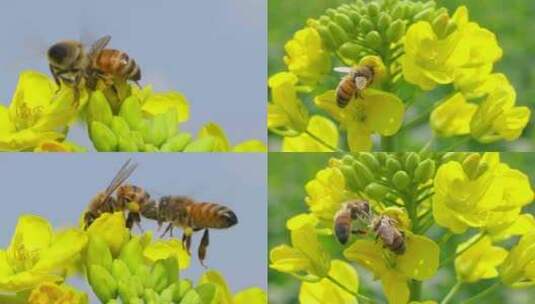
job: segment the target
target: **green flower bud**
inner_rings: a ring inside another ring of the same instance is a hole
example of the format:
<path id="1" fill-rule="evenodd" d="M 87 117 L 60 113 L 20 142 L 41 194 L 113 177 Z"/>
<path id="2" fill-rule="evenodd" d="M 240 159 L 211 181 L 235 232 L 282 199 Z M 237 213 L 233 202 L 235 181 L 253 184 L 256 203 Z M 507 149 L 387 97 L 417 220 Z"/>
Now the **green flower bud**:
<path id="1" fill-rule="evenodd" d="M 326 13 L 329 18 L 333 19 L 335 16 L 337 12 L 336 10 L 332 8 L 328 8 L 327 10 L 326 8 Z"/>
<path id="2" fill-rule="evenodd" d="M 352 11 L 348 13 L 348 15 L 351 19 L 354 25 L 358 25 L 360 23 L 361 19 L 361 15 L 354 11 Z"/>
<path id="3" fill-rule="evenodd" d="M 126 98 L 122 104 L 120 110 L 119 114 L 127 123 L 132 130 L 141 130 L 144 124 L 143 114 L 142 113 L 141 104 L 138 98 L 134 96 L 129 96 L 131 97 Z"/>
<path id="4" fill-rule="evenodd" d="M 214 284 L 210 283 L 206 283 L 198 286 L 195 289 L 199 296 L 200 296 L 202 303 L 212 303 L 216 295 L 216 287 Z"/>
<path id="5" fill-rule="evenodd" d="M 144 152 L 159 152 L 159 151 L 158 147 L 155 146 L 151 144 L 145 144 L 142 150 Z"/>
<path id="6" fill-rule="evenodd" d="M 119 259 L 123 260 L 126 264 L 131 272 L 136 273 L 136 271 L 143 263 L 143 252 L 142 254 L 143 249 L 138 238 L 132 238 L 124 245 L 120 252 Z"/>
<path id="7" fill-rule="evenodd" d="M 330 22 L 328 26 L 329 31 L 334 39 L 336 47 L 341 46 L 340 45 L 349 40 L 349 37 L 345 30 L 339 25 L 334 22 Z"/>
<path id="8" fill-rule="evenodd" d="M 137 152 L 138 150 L 138 146 L 136 142 L 132 137 L 131 135 L 128 137 L 118 136 L 118 150 L 122 152 Z"/>
<path id="9" fill-rule="evenodd" d="M 379 4 L 375 2 L 370 2 L 368 5 L 368 12 L 369 16 L 374 17 L 378 16 L 380 9 Z"/>
<path id="10" fill-rule="evenodd" d="M 153 118 L 150 122 L 147 129 L 143 129 L 144 138 L 145 142 L 150 143 L 158 147 L 164 143 L 167 138 L 168 133 L 168 129 L 167 122 L 165 114 L 160 114 Z"/>
<path id="11" fill-rule="evenodd" d="M 112 270 L 112 260 L 113 260 L 111 252 L 106 242 L 101 238 L 95 235 L 89 238 L 89 241 L 87 246 L 86 257 L 85 261 L 87 266 L 94 265 L 98 265 L 103 267 L 108 270 Z"/>
<path id="12" fill-rule="evenodd" d="M 173 300 L 179 302 L 192 287 L 192 283 L 188 280 L 180 280 L 178 284 L 176 286 L 173 293 Z"/>
<path id="13" fill-rule="evenodd" d="M 453 22 L 450 20 L 447 25 L 444 36 L 445 37 L 449 36 L 451 34 L 457 30 L 457 24 L 454 22 Z"/>
<path id="14" fill-rule="evenodd" d="M 331 18 L 328 16 L 324 15 L 319 18 L 319 23 L 322 25 L 326 26 L 331 22 Z"/>
<path id="15" fill-rule="evenodd" d="M 357 176 L 357 174 L 353 168 L 353 167 L 346 165 L 340 167 L 340 169 L 344 176 L 347 184 L 352 191 L 356 192 L 363 189 L 366 184 Z"/>
<path id="16" fill-rule="evenodd" d="M 151 283 L 149 279 L 150 277 L 151 270 L 149 266 L 145 265 L 140 265 L 137 269 L 135 273 L 135 276 L 140 278 L 143 288 L 150 288 L 149 284 Z"/>
<path id="17" fill-rule="evenodd" d="M 336 43 L 333 36 L 330 32 L 327 26 L 328 25 L 319 25 L 315 27 L 319 34 L 324 45 L 328 50 L 332 50 L 336 49 Z"/>
<path id="18" fill-rule="evenodd" d="M 125 303 L 132 304 L 145 304 L 141 298 L 135 297 L 137 298 L 130 298 L 127 303 L 126 301 Z"/>
<path id="19" fill-rule="evenodd" d="M 140 297 L 143 293 L 144 288 L 143 281 L 138 275 L 135 275 L 131 277 L 131 283 L 135 287 L 136 293 Z"/>
<path id="20" fill-rule="evenodd" d="M 340 13 L 336 13 L 334 17 L 334 21 L 339 25 L 347 32 L 349 33 L 353 31 L 354 27 L 354 25 L 352 21 L 349 17 L 345 15 Z"/>
<path id="21" fill-rule="evenodd" d="M 368 19 L 364 17 L 360 20 L 359 26 L 359 30 L 360 29 L 362 33 L 367 33 L 373 29 L 374 27 L 373 23 Z"/>
<path id="22" fill-rule="evenodd" d="M 399 3 L 392 9 L 391 13 L 391 17 L 394 19 L 403 19 L 405 16 L 405 7 L 402 3 Z"/>
<path id="23" fill-rule="evenodd" d="M 105 304 L 120 304 L 116 299 L 112 299 L 110 300 Z"/>
<path id="24" fill-rule="evenodd" d="M 487 163 L 485 162 L 480 162 L 478 165 L 476 172 L 475 178 L 478 178 L 487 171 L 489 167 Z"/>
<path id="25" fill-rule="evenodd" d="M 181 300 L 180 304 L 201 304 L 203 303 L 201 298 L 195 289 L 190 289 Z"/>
<path id="26" fill-rule="evenodd" d="M 401 166 L 400 162 L 396 159 L 392 157 L 387 157 L 386 164 L 386 166 L 389 172 L 392 174 L 400 170 L 401 170 Z"/>
<path id="27" fill-rule="evenodd" d="M 357 176 L 361 177 L 361 181 L 362 179 L 365 184 L 367 184 L 371 182 L 375 179 L 374 175 L 367 166 L 365 166 L 362 162 L 358 161 L 354 161 L 353 168 L 357 175 Z"/>
<path id="28" fill-rule="evenodd" d="M 434 9 L 430 8 L 428 8 L 423 10 L 422 10 L 417 13 L 413 16 L 413 21 L 428 21 L 432 18 Z"/>
<path id="29" fill-rule="evenodd" d="M 395 188 L 399 190 L 404 190 L 410 184 L 411 180 L 407 172 L 403 171 L 400 170 L 395 173 L 392 178 L 392 182 Z"/>
<path id="30" fill-rule="evenodd" d="M 421 183 L 423 183 L 427 181 L 434 176 L 435 172 L 435 162 L 431 159 L 426 159 L 418 165 L 416 169 L 414 174 L 416 182 Z"/>
<path id="31" fill-rule="evenodd" d="M 161 261 L 165 267 L 165 268 L 167 275 L 167 280 L 169 284 L 173 283 L 178 282 L 179 278 L 179 268 L 178 259 L 175 257 L 170 257 L 166 259 Z"/>
<path id="32" fill-rule="evenodd" d="M 362 46 L 356 43 L 352 42 L 347 42 L 340 46 L 338 50 L 341 56 L 352 61 L 357 62 L 358 58 L 360 57 L 360 53 L 362 50 Z"/>
<path id="33" fill-rule="evenodd" d="M 414 171 L 420 162 L 420 157 L 418 153 L 413 152 L 409 152 L 405 161 L 404 166 L 407 172 L 408 172 L 412 175 L 414 172 Z"/>
<path id="34" fill-rule="evenodd" d="M 380 32 L 385 33 L 385 32 L 390 25 L 392 21 L 392 19 L 390 15 L 386 13 L 382 12 L 379 17 L 378 24 L 378 28 Z"/>
<path id="35" fill-rule="evenodd" d="M 377 172 L 380 168 L 380 163 L 378 159 L 375 154 L 367 152 L 362 152 L 359 157 L 360 161 L 364 164 L 373 172 Z"/>
<path id="36" fill-rule="evenodd" d="M 88 105 L 87 115 L 89 124 L 94 121 L 98 121 L 106 125 L 110 124 L 113 116 L 111 108 L 104 94 L 100 91 L 94 91 L 91 95 Z"/>
<path id="37" fill-rule="evenodd" d="M 172 303 L 173 301 L 173 291 L 175 287 L 175 284 L 171 284 L 170 286 L 163 290 L 160 294 L 160 300 L 163 302 L 168 303 Z M 205 303 L 211 303 L 209 302 L 202 302 Z"/>
<path id="38" fill-rule="evenodd" d="M 446 12 L 435 17 L 432 23 L 432 26 L 434 31 L 439 38 L 441 38 L 445 37 L 447 27 L 450 19 L 448 13 Z"/>
<path id="39" fill-rule="evenodd" d="M 130 136 L 130 129 L 125 119 L 119 116 L 114 116 L 111 121 L 111 129 L 119 138 L 119 136 L 128 137 Z"/>
<path id="40" fill-rule="evenodd" d="M 377 161 L 378 160 L 380 164 L 385 164 L 388 156 L 389 155 L 385 152 L 377 152 L 373 154 L 377 157 Z"/>
<path id="41" fill-rule="evenodd" d="M 402 20 L 398 19 L 391 23 L 386 32 L 386 36 L 388 40 L 389 41 L 393 43 L 398 42 L 405 34 L 406 28 L 405 24 Z"/>
<path id="42" fill-rule="evenodd" d="M 115 134 L 104 124 L 98 121 L 92 121 L 90 127 L 90 137 L 92 141 L 94 146 L 98 151 L 103 152 L 109 152 L 116 151 L 118 143 Z"/>
<path id="43" fill-rule="evenodd" d="M 352 166 L 354 164 L 355 160 L 355 159 L 351 154 L 347 154 L 342 157 L 342 164 Z"/>
<path id="44" fill-rule="evenodd" d="M 150 289 L 145 289 L 144 291 L 143 298 L 145 302 L 145 303 L 150 304 L 154 303 L 155 304 L 159 304 L 159 295 L 154 290 Z"/>
<path id="45" fill-rule="evenodd" d="M 473 179 L 477 178 L 479 164 L 481 159 L 481 155 L 477 153 L 470 153 L 465 159 L 462 164 L 464 171 L 467 175 L 469 178 Z"/>
<path id="46" fill-rule="evenodd" d="M 210 136 L 209 136 L 195 140 L 190 143 L 185 147 L 184 152 L 212 152 L 214 148 L 216 141 L 216 139 Z"/>
<path id="47" fill-rule="evenodd" d="M 122 299 L 123 303 L 129 303 L 131 298 L 137 298 L 138 296 L 135 286 L 128 281 L 119 281 L 118 284 L 118 289 L 119 297 Z"/>
<path id="48" fill-rule="evenodd" d="M 365 41 L 367 45 L 368 46 L 375 49 L 380 47 L 382 45 L 383 41 L 382 37 L 381 36 L 378 31 L 373 30 L 375 31 L 370 31 L 365 37 Z"/>
<path id="49" fill-rule="evenodd" d="M 100 300 L 101 302 L 105 303 L 112 299 L 116 298 L 117 290 L 117 283 L 111 274 L 102 266 L 93 264 L 88 267 L 88 280 L 95 294 Z"/>
<path id="50" fill-rule="evenodd" d="M 374 182 L 366 186 L 365 190 L 364 190 L 366 194 L 367 194 L 373 199 L 380 201 L 385 197 L 389 190 L 387 187 L 380 184 Z"/>
<path id="51" fill-rule="evenodd" d="M 131 131 L 131 138 L 135 143 L 136 144 L 139 151 L 141 151 L 144 149 L 145 143 L 144 145 L 143 135 L 138 131 Z"/>
<path id="52" fill-rule="evenodd" d="M 164 262 L 158 261 L 153 265 L 148 281 L 149 281 L 148 286 L 154 290 L 159 293 L 160 292 L 167 287 L 168 283 L 168 278 L 166 269 L 163 263 Z"/>
<path id="53" fill-rule="evenodd" d="M 435 10 L 436 4 L 434 1 L 428 1 L 423 3 L 423 9 L 430 9 Z"/>
<path id="54" fill-rule="evenodd" d="M 113 262 L 111 270 L 112 273 L 115 278 L 120 281 L 126 281 L 130 279 L 132 275 L 125 262 L 119 259 L 114 259 Z"/>
<path id="55" fill-rule="evenodd" d="M 176 136 L 170 138 L 162 145 L 161 150 L 163 152 L 179 152 L 183 150 L 191 140 L 192 138 L 191 134 L 187 133 L 181 133 L 177 135 L 174 135 Z"/>

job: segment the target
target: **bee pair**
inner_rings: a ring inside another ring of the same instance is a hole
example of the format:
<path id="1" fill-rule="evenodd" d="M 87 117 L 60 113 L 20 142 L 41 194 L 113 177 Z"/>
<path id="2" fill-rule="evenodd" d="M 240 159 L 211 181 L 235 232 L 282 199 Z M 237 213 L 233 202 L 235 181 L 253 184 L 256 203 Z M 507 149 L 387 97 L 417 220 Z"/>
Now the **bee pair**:
<path id="1" fill-rule="evenodd" d="M 72 40 L 57 42 L 48 49 L 47 54 L 50 70 L 58 86 L 65 84 L 72 86 L 74 93 L 74 98 L 75 102 L 79 102 L 80 89 L 84 86 L 90 90 L 95 90 L 99 81 L 101 81 L 107 86 L 111 86 L 115 80 L 125 81 L 131 80 L 137 83 L 141 78 L 141 71 L 135 60 L 130 57 L 124 52 L 119 50 L 106 48 L 112 36 L 107 35 L 97 40 L 87 52 L 81 42 Z"/>
<path id="2" fill-rule="evenodd" d="M 347 244 L 351 234 L 367 234 L 369 230 L 374 231 L 378 238 L 382 240 L 384 247 L 389 249 L 396 254 L 400 255 L 405 252 L 405 238 L 404 233 L 397 228 L 398 223 L 395 219 L 387 215 L 382 215 L 374 216 L 367 201 L 359 200 L 353 200 L 343 204 L 340 210 L 334 215 L 334 224 L 335 236 L 341 244 Z M 352 221 L 356 221 L 361 227 L 354 229 Z"/>
<path id="3" fill-rule="evenodd" d="M 174 226 L 183 229 L 182 245 L 190 253 L 192 233 L 204 230 L 198 250 L 198 256 L 202 266 L 204 261 L 209 243 L 209 229 L 226 229 L 237 224 L 238 220 L 234 212 L 230 209 L 219 204 L 204 202 L 197 202 L 190 198 L 183 196 L 164 196 L 157 202 L 141 187 L 124 183 L 129 176 L 133 173 L 137 166 L 128 160 L 120 169 L 105 191 L 97 194 L 90 202 L 84 217 L 84 223 L 86 230 L 101 214 L 122 211 L 127 212 L 126 226 L 131 230 L 134 224 L 140 228 L 141 217 L 157 221 L 159 228 L 164 224 L 168 224 L 161 238 L 168 232 L 171 237 Z"/>

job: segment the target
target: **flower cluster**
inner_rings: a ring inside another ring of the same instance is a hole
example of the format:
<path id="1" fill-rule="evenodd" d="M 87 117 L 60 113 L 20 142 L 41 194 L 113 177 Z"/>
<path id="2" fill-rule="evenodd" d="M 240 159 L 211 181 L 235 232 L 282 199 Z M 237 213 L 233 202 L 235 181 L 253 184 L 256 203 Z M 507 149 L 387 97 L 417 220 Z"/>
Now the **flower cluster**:
<path id="1" fill-rule="evenodd" d="M 67 86 L 58 87 L 48 76 L 37 72 L 28 71 L 21 74 L 10 108 L 0 105 L 0 151 L 35 151 L 40 152 L 49 151 L 80 152 L 86 150 L 66 140 L 69 126 L 79 118 L 85 121 L 94 148 L 98 151 L 152 152 L 156 151 L 169 152 L 261 152 L 267 149 L 264 143 L 258 140 L 250 140 L 231 146 L 223 130 L 216 123 L 208 123 L 202 127 L 196 139 L 189 133 L 179 131 L 179 125 L 189 120 L 189 103 L 181 93 L 172 91 L 161 93 L 153 92 L 151 85 L 141 88 L 123 83 L 117 84 L 112 88 L 106 87 L 93 91 L 81 90 L 79 100 L 75 101 L 73 89 Z"/>
<path id="2" fill-rule="evenodd" d="M 196 303 L 200 304 L 219 303 L 238 304 L 251 303 L 256 304 L 267 303 L 267 294 L 259 288 L 250 288 L 232 295 L 222 275 L 214 270 L 206 271 L 196 285 L 191 280 L 180 278 L 180 271 L 189 267 L 190 257 L 179 241 L 173 239 L 167 240 L 152 240 L 151 231 L 139 236 L 132 235 L 125 225 L 125 220 L 122 212 L 102 214 L 86 231 L 74 228 L 57 232 L 53 231 L 49 223 L 43 218 L 31 215 L 25 215 L 20 218 L 10 246 L 5 250 L 0 250 L 0 298 L 3 303 L 15 303 L 46 304 L 55 303 L 84 304 L 88 303 L 88 295 L 65 284 L 66 277 L 79 273 L 84 274 L 93 292 L 102 303 Z"/>
<path id="3" fill-rule="evenodd" d="M 422 2 L 409 0 L 359 1 L 329 9 L 320 17 L 308 20 L 305 27 L 297 31 L 284 47 L 287 55 L 283 58 L 288 70 L 273 74 L 268 81 L 272 99 L 268 104 L 268 127 L 271 132 L 282 137 L 282 152 L 307 152 L 340 150 L 369 151 L 373 149 L 374 137 L 379 136 L 384 150 L 396 150 L 396 135 L 400 132 L 408 106 L 414 104 L 416 95 L 447 85 L 448 95 L 435 106 L 430 102 L 420 117 L 406 124 L 407 130 L 428 120 L 437 137 L 463 136 L 458 138 L 459 142 L 472 138 L 481 143 L 489 143 L 501 140 L 513 141 L 520 137 L 530 118 L 530 108 L 515 106 L 516 92 L 505 75 L 493 72 L 493 65 L 504 55 L 494 34 L 468 18 L 467 7 L 459 7 L 451 16 L 447 9 L 436 5 L 435 1 Z M 347 106 L 343 108 L 337 105 L 336 89 L 341 77 L 333 72 L 333 67 L 342 65 L 358 68 L 364 66 L 372 67 L 374 72 L 370 87 L 353 94 Z M 310 109 L 307 104 L 312 104 L 319 109 Z"/>
<path id="4" fill-rule="evenodd" d="M 273 247 L 270 254 L 271 268 L 291 275 L 301 281 L 300 303 L 321 303 L 321 299 L 329 299 L 329 303 L 353 303 L 359 300 L 370 300 L 359 291 L 359 276 L 350 263 L 356 262 L 373 274 L 373 278 L 381 282 L 386 300 L 390 303 L 419 303 L 425 299 L 422 295 L 422 284 L 434 276 L 441 267 L 454 267 L 458 282 L 442 303 L 448 303 L 462 285 L 499 277 L 498 284 L 516 287 L 532 286 L 535 282 L 532 269 L 535 264 L 535 248 L 532 244 L 535 221 L 532 215 L 522 212 L 522 208 L 533 202 L 534 194 L 526 175 L 502 162 L 498 153 L 414 153 L 377 153 L 362 152 L 330 159 L 327 167 L 319 171 L 305 186 L 308 212 L 296 215 L 286 221 L 291 243 Z M 354 211 L 350 221 L 340 215 L 349 202 L 367 202 L 370 211 Z M 336 244 L 341 227 L 347 227 L 349 238 L 347 244 Z M 512 236 L 522 236 L 520 242 L 509 251 L 507 244 Z M 404 250 L 392 250 L 391 242 L 397 236 Z M 463 234 L 454 244 L 446 241 L 454 234 Z M 376 221 L 387 217 L 392 225 Z M 343 260 L 333 258 L 342 255 Z M 369 296 L 375 300 L 379 295 Z"/>

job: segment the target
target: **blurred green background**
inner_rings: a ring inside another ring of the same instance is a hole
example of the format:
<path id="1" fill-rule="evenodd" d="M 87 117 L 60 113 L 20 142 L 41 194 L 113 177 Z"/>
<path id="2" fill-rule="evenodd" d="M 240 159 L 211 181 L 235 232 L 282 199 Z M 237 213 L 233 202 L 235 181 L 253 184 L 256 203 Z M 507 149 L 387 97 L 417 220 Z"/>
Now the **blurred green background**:
<path id="1" fill-rule="evenodd" d="M 517 105 L 529 106 L 533 110 L 535 106 L 535 41 L 532 37 L 535 30 L 535 1 L 521 0 L 436 0 L 438 6 L 447 7 L 452 14 L 459 5 L 464 5 L 468 7 L 471 19 L 492 31 L 496 34 L 500 45 L 504 51 L 504 56 L 495 67 L 495 71 L 506 74 L 517 91 Z M 284 43 L 292 38 L 293 33 L 303 27 L 308 18 L 314 18 L 323 14 L 327 8 L 335 7 L 340 4 L 353 2 L 348 0 L 269 0 L 268 26 L 269 32 L 268 67 L 269 75 L 284 70 L 285 66 L 282 59 L 284 55 Z M 471 142 L 462 148 L 467 151 L 535 151 L 535 131 L 533 119 L 520 140 L 510 143 L 503 142 L 487 145 L 483 145 Z M 411 132 L 405 132 L 396 148 L 402 150 L 414 150 L 422 147 L 431 136 L 431 130 L 427 123 Z M 438 100 L 440 94 L 432 94 L 436 99 L 425 97 L 418 99 L 414 108 L 421 110 L 429 107 L 431 102 Z M 280 137 L 270 134 L 270 149 L 280 151 Z M 451 140 L 439 140 L 434 149 L 445 149 L 451 146 Z M 405 121 L 411 121 L 410 116 L 417 113 L 408 113 Z M 310 105 L 312 100 L 303 100 Z"/>
<path id="2" fill-rule="evenodd" d="M 307 182 L 315 177 L 316 172 L 326 167 L 328 160 L 332 157 L 337 157 L 337 154 L 325 153 L 269 153 L 268 181 L 269 185 L 268 200 L 269 230 L 268 249 L 283 243 L 289 243 L 289 235 L 285 227 L 287 219 L 299 213 L 306 212 L 307 207 L 304 201 L 306 195 L 304 187 Z M 298 303 L 299 281 L 287 274 L 282 273 L 269 269 L 269 302 L 276 304 L 291 304 Z M 425 299 L 441 300 L 455 282 L 455 274 L 452 267 L 439 271 L 433 279 L 424 283 L 423 292 Z M 503 288 L 487 296 L 484 303 L 489 304 L 522 304 L 535 303 L 535 289 L 518 289 L 514 290 Z M 530 175 L 532 185 L 535 181 L 535 175 L 529 172 L 535 172 L 535 153 L 501 153 L 502 162 L 506 162 L 512 167 Z M 360 282 L 360 291 L 373 298 L 378 297 L 383 300 L 380 282 L 373 281 L 368 271 L 357 266 Z M 464 286 L 451 303 L 459 303 L 459 299 L 465 299 L 492 284 L 491 280 L 481 282 Z M 340 257 L 342 247 L 331 238 L 322 238 L 321 240 L 330 251 L 334 257 Z M 454 245 L 466 236 L 460 238 L 453 237 L 448 244 L 452 244 L 442 253 L 443 257 L 448 256 L 455 249 Z M 535 213 L 535 206 L 531 206 L 526 212 Z"/>

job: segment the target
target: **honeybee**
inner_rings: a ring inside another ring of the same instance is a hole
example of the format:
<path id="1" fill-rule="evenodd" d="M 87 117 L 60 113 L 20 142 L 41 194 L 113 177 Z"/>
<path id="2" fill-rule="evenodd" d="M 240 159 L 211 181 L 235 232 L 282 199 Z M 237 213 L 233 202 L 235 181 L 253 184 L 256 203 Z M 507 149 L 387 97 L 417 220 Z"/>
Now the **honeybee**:
<path id="1" fill-rule="evenodd" d="M 336 67 L 334 71 L 347 74 L 341 79 L 336 89 L 336 99 L 337 103 L 340 108 L 345 108 L 350 101 L 353 97 L 357 98 L 361 97 L 360 93 L 372 84 L 374 79 L 375 72 L 373 67 L 369 65 L 363 65 L 355 67 Z"/>
<path id="2" fill-rule="evenodd" d="M 142 213 L 143 216 L 157 221 L 159 226 L 167 222 L 167 226 L 161 236 L 163 237 L 167 232 L 172 238 L 174 226 L 183 229 L 182 242 L 185 249 L 190 253 L 191 241 L 192 234 L 197 231 L 204 230 L 203 235 L 198 250 L 198 258 L 204 267 L 204 261 L 209 243 L 209 229 L 224 229 L 229 228 L 237 224 L 238 220 L 236 214 L 229 208 L 220 204 L 204 202 L 197 202 L 188 197 L 182 196 L 164 196 L 159 201 L 157 206 L 154 204 L 148 205 Z"/>
<path id="3" fill-rule="evenodd" d="M 405 238 L 403 232 L 396 227 L 397 221 L 391 217 L 384 215 L 380 215 L 373 220 L 372 226 L 377 235 L 383 242 L 383 246 L 389 249 L 393 252 L 399 255 L 403 254 L 406 248 L 405 245 Z"/>
<path id="4" fill-rule="evenodd" d="M 369 221 L 370 215 L 371 217 L 369 204 L 367 201 L 359 200 L 353 200 L 347 202 L 343 204 L 341 209 L 335 214 L 334 219 L 334 227 L 335 235 L 337 239 L 340 243 L 345 245 L 349 239 L 351 233 L 360 233 L 364 231 L 358 230 L 353 231 L 353 220 L 361 220 L 365 223 Z"/>
<path id="5" fill-rule="evenodd" d="M 104 213 L 111 213 L 119 211 L 127 211 L 128 215 L 126 221 L 126 225 L 130 230 L 135 223 L 141 230 L 140 221 L 140 214 L 143 209 L 152 202 L 150 195 L 141 188 L 133 185 L 122 185 L 137 167 L 137 164 L 130 164 L 132 160 L 128 160 L 120 169 L 108 186 L 105 191 L 98 193 L 90 202 L 87 210 L 84 215 L 84 228 L 87 229 L 94 221 Z"/>
<path id="6" fill-rule="evenodd" d="M 78 41 L 70 40 L 62 41 L 54 44 L 47 50 L 47 58 L 49 62 L 49 67 L 56 83 L 59 87 L 63 83 L 73 86 L 74 92 L 75 103 L 79 101 L 80 91 L 81 86 L 85 86 L 91 90 L 95 90 L 97 85 L 98 80 L 103 80 L 105 84 L 110 85 L 112 79 L 133 80 L 137 85 L 141 77 L 140 69 L 136 62 L 125 53 L 121 51 L 113 49 L 105 49 L 112 37 L 108 35 L 95 41 L 87 52 L 82 43 Z"/>

